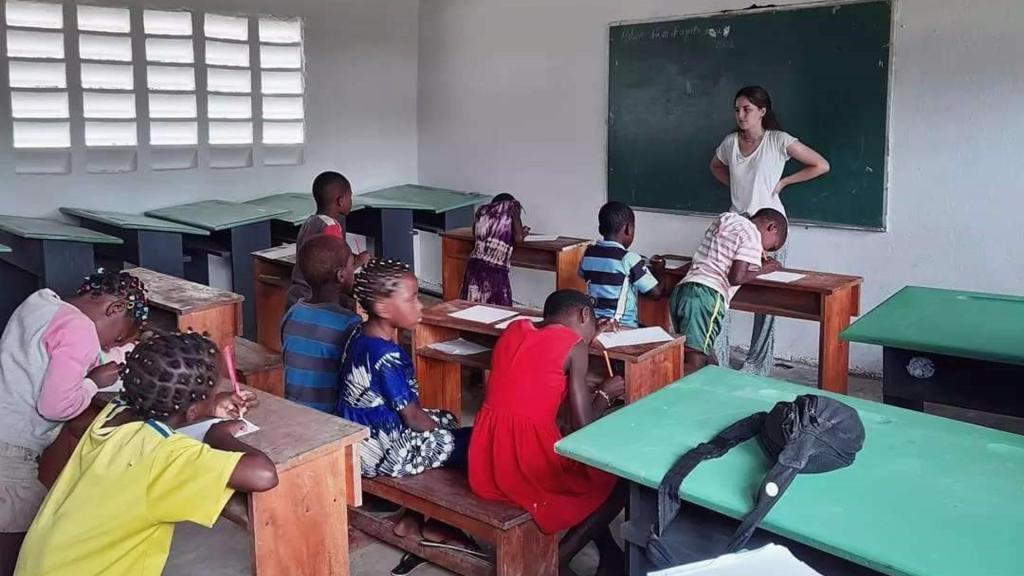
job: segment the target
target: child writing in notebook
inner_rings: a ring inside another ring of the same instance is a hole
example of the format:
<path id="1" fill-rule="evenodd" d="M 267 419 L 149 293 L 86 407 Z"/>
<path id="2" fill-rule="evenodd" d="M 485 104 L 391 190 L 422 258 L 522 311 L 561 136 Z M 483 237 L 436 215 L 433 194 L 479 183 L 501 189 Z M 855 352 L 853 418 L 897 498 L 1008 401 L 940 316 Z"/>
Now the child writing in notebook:
<path id="1" fill-rule="evenodd" d="M 329 171 L 320 174 L 313 180 L 312 191 L 316 205 L 317 212 L 309 217 L 299 230 L 296 241 L 297 251 L 311 237 L 323 234 L 335 236 L 345 239 L 345 232 L 339 220 L 350 213 L 352 206 L 352 190 L 348 179 L 340 173 Z M 286 298 L 286 308 L 290 308 L 298 299 L 310 297 L 310 287 L 303 274 L 297 258 L 297 265 L 293 267 L 291 282 Z M 369 260 L 369 253 L 364 251 L 356 256 L 356 267 L 361 266 Z"/>
<path id="2" fill-rule="evenodd" d="M 638 327 L 637 300 L 639 295 L 653 299 L 660 299 L 663 294 L 660 284 L 641 256 L 628 250 L 636 237 L 635 216 L 632 209 L 624 203 L 613 201 L 605 204 L 599 211 L 599 232 L 603 238 L 587 248 L 580 263 L 579 274 L 587 283 L 588 294 L 595 299 L 595 314 L 611 326 Z M 651 267 L 659 270 L 664 268 L 664 259 L 652 258 Z"/>
<path id="3" fill-rule="evenodd" d="M 218 377 L 218 351 L 211 341 L 195 333 L 155 335 L 140 343 L 129 355 L 122 371 L 124 389 L 119 398 L 108 404 L 91 424 L 44 502 L 27 535 L 17 566 L 16 576 L 96 576 L 114 574 L 159 576 L 166 562 L 176 522 L 191 521 L 211 528 L 234 491 L 263 492 L 277 485 L 276 465 L 264 454 L 239 442 L 234 436 L 245 426 L 240 419 L 211 425 L 202 443 L 173 430 L 205 417 L 240 418 L 255 401 L 255 394 L 213 393 Z"/>
<path id="4" fill-rule="evenodd" d="M 413 475 L 438 467 L 465 468 L 471 428 L 460 428 L 454 415 L 445 411 L 421 408 L 413 362 L 396 341 L 397 329 L 412 330 L 420 322 L 422 306 L 419 300 L 417 279 L 404 263 L 374 258 L 356 275 L 354 294 L 369 318 L 348 342 L 342 358 L 341 383 L 337 412 L 340 417 L 369 427 L 369 435 L 361 444 L 361 472 L 366 477 L 384 476 L 399 477 Z M 395 526 L 394 532 L 403 537 L 420 532 L 427 545 L 438 542 L 464 549 L 470 544 L 457 530 L 434 523 L 422 524 L 420 518 L 407 513 Z M 425 562 L 421 558 L 406 554 L 393 574 L 407 573 Z"/>
<path id="5" fill-rule="evenodd" d="M 600 418 L 625 391 L 622 377 L 611 377 L 594 389 L 588 383 L 589 347 L 598 330 L 591 298 L 575 290 L 565 289 L 552 293 L 544 304 L 544 322 L 537 326 L 527 319 L 510 323 L 495 345 L 484 403 L 476 418 L 469 456 L 469 484 L 475 494 L 486 499 L 512 502 L 530 512 L 541 531 L 551 534 L 566 531 L 559 544 L 560 563 L 564 567 L 590 541 L 594 541 L 600 554 L 599 574 L 620 574 L 623 557 L 608 527 L 625 503 L 625 493 L 617 490 L 615 477 L 558 455 L 553 448 L 562 437 L 557 420 L 563 402 L 567 402 L 571 429 L 579 429 Z"/>
<path id="6" fill-rule="evenodd" d="M 509 279 L 510 263 L 514 244 L 522 243 L 530 229 L 521 222 L 522 206 L 511 194 L 503 193 L 494 197 L 492 201 L 477 210 L 473 228 L 474 246 L 467 263 L 460 298 L 476 302 L 505 306 L 512 306 L 511 288 Z"/>
<path id="7" fill-rule="evenodd" d="M 686 337 L 684 352 L 684 371 L 688 374 L 710 363 L 721 363 L 727 366 L 727 358 L 713 358 L 714 343 L 721 329 L 723 318 L 728 311 L 731 299 L 742 284 L 751 281 L 759 275 L 780 269 L 780 263 L 763 255 L 767 252 L 775 252 L 784 245 L 788 235 L 788 221 L 782 213 L 765 207 L 750 217 L 734 213 L 723 213 L 712 222 L 694 256 L 688 273 L 672 292 L 669 305 L 669 312 L 674 331 Z"/>
<path id="8" fill-rule="evenodd" d="M 358 315 L 339 304 L 341 296 L 351 292 L 353 281 L 353 255 L 344 240 L 337 236 L 319 235 L 311 238 L 299 249 L 297 262 L 311 289 L 311 296 L 300 300 L 287 311 L 282 320 L 281 333 L 285 399 L 325 412 L 334 413 L 337 407 L 339 374 L 342 351 L 347 340 L 362 320 Z"/>
<path id="9" fill-rule="evenodd" d="M 38 479 L 38 459 L 44 449 L 54 441 L 62 424 L 76 417 L 85 410 L 98 390 L 112 385 L 118 380 L 118 364 L 107 360 L 105 353 L 132 342 L 148 315 L 145 285 L 131 273 L 101 270 L 85 279 L 76 296 L 63 300 L 50 289 L 35 291 L 13 312 L 0 339 L 0 575 L 7 576 L 13 572 L 20 544 L 46 493 Z"/>

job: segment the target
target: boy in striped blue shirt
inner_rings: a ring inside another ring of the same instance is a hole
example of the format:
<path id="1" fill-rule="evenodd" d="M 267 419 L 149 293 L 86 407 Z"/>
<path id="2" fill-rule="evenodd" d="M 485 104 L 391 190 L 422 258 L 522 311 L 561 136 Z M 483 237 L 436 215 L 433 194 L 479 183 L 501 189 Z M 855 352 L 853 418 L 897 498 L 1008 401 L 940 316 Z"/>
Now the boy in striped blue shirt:
<path id="1" fill-rule="evenodd" d="M 605 204 L 599 211 L 599 232 L 603 238 L 587 248 L 579 268 L 579 275 L 587 282 L 589 295 L 596 300 L 595 315 L 600 319 L 613 321 L 624 327 L 637 327 L 637 299 L 639 294 L 654 299 L 662 298 L 663 291 L 658 281 L 648 268 L 642 257 L 628 250 L 633 242 L 635 234 L 635 216 L 631 208 L 624 203 L 612 201 Z M 652 267 L 663 266 L 663 261 L 652 259 Z"/>
<path id="2" fill-rule="evenodd" d="M 334 413 L 337 405 L 342 352 L 348 339 L 361 320 L 357 314 L 341 305 L 341 300 L 352 290 L 354 261 L 351 251 L 343 238 L 331 235 L 319 235 L 309 238 L 298 250 L 296 262 L 311 290 L 311 296 L 301 299 L 287 311 L 282 320 L 282 355 L 284 370 L 285 398 L 294 402 L 329 413 Z"/>

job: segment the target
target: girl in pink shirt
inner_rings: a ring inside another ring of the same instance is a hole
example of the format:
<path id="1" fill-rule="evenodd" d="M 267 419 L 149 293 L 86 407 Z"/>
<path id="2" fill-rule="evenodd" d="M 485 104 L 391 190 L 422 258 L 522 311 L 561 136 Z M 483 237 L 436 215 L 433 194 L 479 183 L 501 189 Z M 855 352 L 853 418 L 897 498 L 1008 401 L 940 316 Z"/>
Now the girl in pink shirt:
<path id="1" fill-rule="evenodd" d="M 38 459 L 43 450 L 54 440 L 62 424 L 82 413 L 98 390 L 113 385 L 118 379 L 118 364 L 105 358 L 103 350 L 113 351 L 133 341 L 148 315 L 148 306 L 144 284 L 128 272 L 106 272 L 102 270 L 86 278 L 77 295 L 65 301 L 49 289 L 42 289 L 29 296 L 12 314 L 0 340 L 0 576 L 12 574 L 20 544 L 46 492 L 38 480 Z"/>

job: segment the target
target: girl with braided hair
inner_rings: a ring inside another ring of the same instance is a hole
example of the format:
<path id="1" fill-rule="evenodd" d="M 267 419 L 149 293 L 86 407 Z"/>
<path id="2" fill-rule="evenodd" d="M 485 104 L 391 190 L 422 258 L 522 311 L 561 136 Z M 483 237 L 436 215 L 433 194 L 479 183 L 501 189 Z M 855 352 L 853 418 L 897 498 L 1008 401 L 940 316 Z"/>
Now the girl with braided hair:
<path id="1" fill-rule="evenodd" d="M 277 486 L 276 466 L 265 454 L 242 443 L 234 437 L 245 425 L 239 418 L 256 402 L 253 392 L 214 394 L 218 378 L 219 355 L 214 342 L 196 333 L 154 335 L 144 340 L 130 353 L 121 372 L 125 388 L 120 396 L 104 408 L 86 431 L 30 527 L 16 568 L 16 576 L 34 576 L 132 574 L 143 576 L 158 576 L 164 569 L 176 522 L 190 521 L 211 528 L 234 491 L 262 492 Z M 204 443 L 175 432 L 174 428 L 208 417 L 234 418 L 209 427 Z"/>
<path id="2" fill-rule="evenodd" d="M 101 270 L 86 278 L 75 296 L 63 301 L 53 290 L 43 289 L 32 294 L 13 312 L 0 339 L 0 576 L 11 575 L 21 541 L 45 494 L 45 488 L 38 481 L 38 457 L 55 439 L 63 422 L 73 419 L 86 409 L 97 390 L 110 386 L 118 380 L 118 365 L 106 359 L 104 352 L 127 345 L 133 340 L 147 317 L 148 309 L 145 286 L 139 279 L 127 272 Z"/>

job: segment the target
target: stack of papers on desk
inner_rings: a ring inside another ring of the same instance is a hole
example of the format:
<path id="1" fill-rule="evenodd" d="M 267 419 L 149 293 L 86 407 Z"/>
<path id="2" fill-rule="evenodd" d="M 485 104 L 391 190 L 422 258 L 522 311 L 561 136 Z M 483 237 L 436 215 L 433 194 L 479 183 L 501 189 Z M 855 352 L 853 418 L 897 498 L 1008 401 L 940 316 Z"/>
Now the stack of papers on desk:
<path id="1" fill-rule="evenodd" d="M 647 576 L 818 576 L 822 575 L 793 556 L 789 550 L 783 546 L 769 544 L 759 549 L 724 555 L 714 559 L 689 564 L 655 572 L 650 572 Z"/>
<path id="2" fill-rule="evenodd" d="M 479 305 L 459 311 L 449 314 L 451 317 L 473 322 L 485 324 L 491 324 L 518 314 L 515 311 L 495 308 Z"/>

